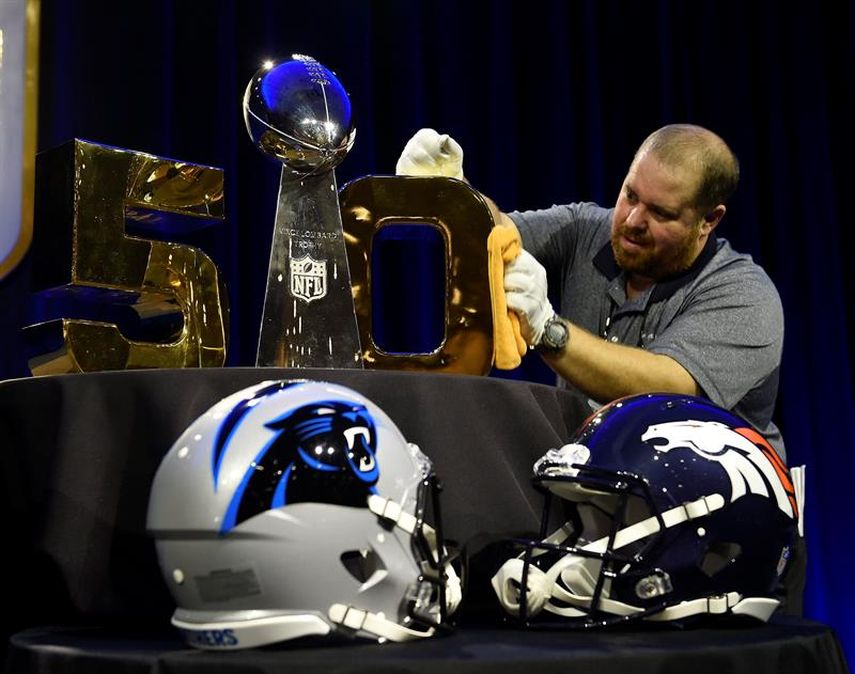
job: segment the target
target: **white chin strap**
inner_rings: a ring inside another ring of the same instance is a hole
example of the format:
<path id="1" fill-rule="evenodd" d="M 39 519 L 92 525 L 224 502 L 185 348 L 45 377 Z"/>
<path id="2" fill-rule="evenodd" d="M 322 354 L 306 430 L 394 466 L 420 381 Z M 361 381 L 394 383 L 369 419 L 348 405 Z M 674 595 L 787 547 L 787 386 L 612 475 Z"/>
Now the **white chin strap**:
<path id="1" fill-rule="evenodd" d="M 583 617 L 588 615 L 602 562 L 599 558 L 567 554 L 545 571 L 532 564 L 528 566 L 526 582 L 526 616 L 533 617 L 544 610 L 565 617 Z M 766 621 L 780 602 L 764 597 L 744 598 L 738 593 L 732 593 L 682 602 L 645 617 L 646 620 L 657 621 L 679 620 L 693 615 L 731 613 L 748 615 Z M 500 603 L 509 614 L 519 617 L 522 579 L 524 562 L 520 556 L 507 561 L 492 578 L 491 583 Z M 688 521 L 704 517 L 725 506 L 724 498 L 719 494 L 712 494 L 670 509 L 660 514 L 666 529 Z M 660 531 L 659 520 L 654 516 L 617 531 L 612 550 L 617 550 Z M 599 610 L 618 616 L 627 616 L 643 612 L 644 608 L 609 599 L 610 580 L 605 581 L 598 605 Z M 604 537 L 585 545 L 580 549 L 597 554 L 605 553 L 608 549 L 609 537 Z M 563 526 L 543 541 L 550 544 L 561 544 L 569 535 L 571 528 Z M 559 601 L 562 605 L 553 604 L 553 599 Z"/>
<path id="2" fill-rule="evenodd" d="M 329 609 L 328 616 L 332 622 L 352 629 L 371 633 L 388 640 L 398 642 L 433 636 L 435 629 L 415 630 L 390 620 L 381 614 L 365 611 L 358 608 L 341 604 L 333 604 Z M 369 495 L 368 500 L 368 508 L 378 516 L 390 522 L 411 536 L 415 534 L 418 523 L 417 518 L 404 510 L 400 504 L 377 495 Z M 451 564 L 446 564 L 443 570 L 446 575 L 445 594 L 446 612 L 449 616 L 456 611 L 462 599 L 462 586 L 460 578 Z M 423 522 L 421 531 L 427 541 L 435 562 L 440 561 L 435 530 Z"/>
<path id="3" fill-rule="evenodd" d="M 358 631 L 362 631 L 375 635 L 380 638 L 396 642 L 403 642 L 432 636 L 435 631 L 433 627 L 423 631 L 411 629 L 386 618 L 382 614 L 369 612 L 353 607 L 340 604 L 333 604 L 328 611 L 328 618 L 336 624 Z"/>

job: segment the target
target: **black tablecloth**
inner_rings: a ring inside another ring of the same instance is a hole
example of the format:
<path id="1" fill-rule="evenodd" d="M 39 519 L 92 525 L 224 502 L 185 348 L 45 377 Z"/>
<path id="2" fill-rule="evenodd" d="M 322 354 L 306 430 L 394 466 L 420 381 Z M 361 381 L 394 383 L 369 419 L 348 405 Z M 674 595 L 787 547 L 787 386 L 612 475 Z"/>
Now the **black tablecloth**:
<path id="1" fill-rule="evenodd" d="M 3 489 L 0 498 L 8 521 L 3 560 L 9 585 L 3 596 L 3 640 L 17 632 L 9 648 L 9 671 L 210 671 L 214 666 L 229 671 L 422 671 L 453 662 L 455 671 L 518 670 L 529 666 L 566 671 L 570 663 L 599 671 L 832 672 L 846 671 L 834 633 L 825 626 L 800 621 L 735 629 L 559 634 L 496 629 L 472 607 L 491 595 L 486 576 L 474 574 L 458 631 L 450 637 L 412 644 L 354 645 L 338 648 L 277 647 L 244 653 L 210 654 L 185 650 L 167 626 L 174 606 L 159 572 L 152 541 L 144 534 L 150 484 L 159 461 L 186 426 L 225 395 L 266 379 L 309 378 L 341 383 L 364 393 L 391 416 L 408 440 L 418 443 L 432 459 L 445 487 L 442 498 L 446 535 L 466 544 L 475 561 L 490 565 L 491 541 L 538 531 L 541 500 L 530 484 L 531 464 L 549 448 L 564 444 L 587 411 L 574 408 L 571 396 L 551 386 L 492 378 L 440 374 L 339 370 L 230 368 L 113 372 L 0 381 L 0 428 Z"/>
<path id="2" fill-rule="evenodd" d="M 460 629 L 451 636 L 404 644 L 369 644 L 317 647 L 281 645 L 239 652 L 217 653 L 188 650 L 169 636 L 132 634 L 80 628 L 28 630 L 13 637 L 6 671 L 18 673 L 50 672 L 54 674 L 100 672 L 112 674 L 193 674 L 301 672 L 306 674 L 395 673 L 436 674 L 443 671 L 458 674 L 528 672 L 566 674 L 846 674 L 847 667 L 834 634 L 825 626 L 797 619 L 780 617 L 773 624 L 731 628 L 643 631 L 627 630 L 589 633 L 535 632 L 495 629 Z"/>
<path id="3" fill-rule="evenodd" d="M 0 381 L 0 430 L 4 512 L 11 514 L 11 544 L 16 553 L 5 560 L 17 582 L 3 612 L 6 634 L 28 626 L 89 619 L 167 620 L 173 606 L 160 575 L 152 541 L 144 534 L 149 487 L 161 458 L 185 428 L 214 403 L 233 392 L 267 379 L 309 378 L 342 383 L 368 396 L 389 414 L 409 441 L 417 443 L 431 457 L 445 488 L 441 497 L 446 535 L 468 545 L 473 553 L 489 539 L 538 530 L 541 502 L 530 485 L 531 465 L 547 449 L 565 443 L 582 413 L 569 405 L 570 396 L 551 386 L 483 377 L 383 371 L 303 369 L 227 368 L 111 372 Z"/>

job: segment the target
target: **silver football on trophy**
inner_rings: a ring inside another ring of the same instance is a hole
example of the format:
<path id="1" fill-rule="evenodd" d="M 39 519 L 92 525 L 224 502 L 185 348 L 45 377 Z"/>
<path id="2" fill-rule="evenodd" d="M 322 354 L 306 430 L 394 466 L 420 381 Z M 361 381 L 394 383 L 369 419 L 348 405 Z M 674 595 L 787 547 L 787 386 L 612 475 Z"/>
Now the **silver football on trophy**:
<path id="1" fill-rule="evenodd" d="M 298 176 L 321 173 L 332 169 L 342 161 L 353 145 L 355 133 L 350 102 L 347 94 L 335 74 L 311 57 L 295 54 L 290 59 L 275 63 L 268 63 L 255 74 L 247 86 L 243 101 L 244 118 L 249 135 L 258 148 L 281 161 L 293 173 Z"/>

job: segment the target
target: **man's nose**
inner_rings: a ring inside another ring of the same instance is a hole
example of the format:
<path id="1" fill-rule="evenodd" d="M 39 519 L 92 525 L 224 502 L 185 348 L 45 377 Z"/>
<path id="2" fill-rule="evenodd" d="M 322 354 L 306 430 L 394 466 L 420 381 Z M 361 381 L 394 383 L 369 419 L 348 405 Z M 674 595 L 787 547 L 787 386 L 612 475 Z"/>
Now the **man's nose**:
<path id="1" fill-rule="evenodd" d="M 647 217 L 647 213 L 643 204 L 636 204 L 631 209 L 626 219 L 626 224 L 634 228 L 640 228 L 645 226 Z"/>

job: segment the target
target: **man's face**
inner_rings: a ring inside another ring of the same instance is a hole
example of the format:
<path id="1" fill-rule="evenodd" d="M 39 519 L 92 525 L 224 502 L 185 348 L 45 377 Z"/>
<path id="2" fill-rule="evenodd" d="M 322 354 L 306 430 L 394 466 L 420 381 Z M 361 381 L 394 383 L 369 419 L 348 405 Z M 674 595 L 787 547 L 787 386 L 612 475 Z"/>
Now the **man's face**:
<path id="1" fill-rule="evenodd" d="M 628 273 L 653 281 L 669 277 L 688 268 L 701 251 L 712 228 L 691 204 L 696 190 L 697 178 L 688 169 L 667 167 L 648 151 L 639 156 L 631 165 L 616 203 L 611 230 L 611 242 L 617 264 Z"/>

